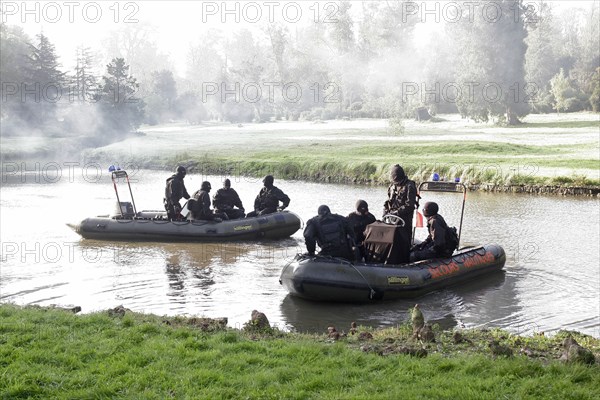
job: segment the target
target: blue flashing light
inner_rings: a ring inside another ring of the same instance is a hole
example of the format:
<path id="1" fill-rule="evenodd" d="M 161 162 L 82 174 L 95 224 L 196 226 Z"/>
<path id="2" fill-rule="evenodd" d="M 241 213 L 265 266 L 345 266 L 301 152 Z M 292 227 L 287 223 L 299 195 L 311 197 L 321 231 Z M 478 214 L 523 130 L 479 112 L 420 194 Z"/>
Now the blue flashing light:
<path id="1" fill-rule="evenodd" d="M 454 181 L 456 182 L 454 183 L 460 183 L 460 177 L 456 177 Z"/>
<path id="2" fill-rule="evenodd" d="M 438 173 L 433 173 L 431 179 L 432 181 L 436 182 L 440 180 L 440 177 Z"/>
<path id="3" fill-rule="evenodd" d="M 109 172 L 114 172 L 116 169 L 114 165 L 110 165 L 108 169 Z"/>

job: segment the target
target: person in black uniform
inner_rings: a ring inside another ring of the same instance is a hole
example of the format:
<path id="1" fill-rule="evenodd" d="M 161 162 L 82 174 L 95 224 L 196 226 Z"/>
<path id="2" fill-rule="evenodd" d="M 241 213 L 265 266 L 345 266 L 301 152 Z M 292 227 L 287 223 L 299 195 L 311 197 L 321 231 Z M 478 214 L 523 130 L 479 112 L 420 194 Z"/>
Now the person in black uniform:
<path id="1" fill-rule="evenodd" d="M 189 199 L 190 197 L 187 191 L 183 180 L 187 173 L 186 168 L 182 166 L 177 166 L 176 173 L 166 180 L 165 196 L 163 201 L 169 220 L 179 220 L 183 219 L 180 213 L 182 208 L 179 202 L 182 198 Z"/>
<path id="2" fill-rule="evenodd" d="M 226 214 L 229 219 L 239 219 L 245 217 L 245 211 L 240 198 L 236 191 L 231 187 L 231 183 L 229 179 L 225 179 L 223 188 L 217 190 L 213 198 L 213 206 L 216 213 Z"/>
<path id="3" fill-rule="evenodd" d="M 316 243 L 321 249 L 318 255 L 323 255 L 335 257 L 341 257 L 350 260 L 354 260 L 354 255 L 352 251 L 352 246 L 354 239 L 354 233 L 347 219 L 340 215 L 332 214 L 328 206 L 322 204 L 318 209 L 318 215 L 308 220 L 304 232 L 305 243 L 307 250 L 310 255 L 314 255 L 316 250 Z"/>
<path id="4" fill-rule="evenodd" d="M 439 206 L 433 202 L 426 202 L 423 209 L 423 214 L 427 219 L 428 236 L 425 241 L 415 246 L 411 249 L 410 260 L 412 262 L 433 258 L 450 257 L 458 244 L 458 237 L 454 228 L 449 228 L 443 217 L 438 214 Z"/>
<path id="5" fill-rule="evenodd" d="M 384 215 L 389 214 L 399 216 L 405 223 L 404 228 L 410 233 L 412 229 L 412 224 L 413 214 L 417 204 L 416 200 L 417 194 L 416 184 L 406 176 L 404 170 L 400 165 L 396 164 L 391 170 L 390 176 L 392 181 L 388 189 L 388 199 L 384 204 Z"/>
<path id="6" fill-rule="evenodd" d="M 274 186 L 274 177 L 271 175 L 267 175 L 263 180 L 264 187 L 260 191 L 254 202 L 254 211 L 249 213 L 246 217 L 254 217 L 274 213 L 277 211 L 281 211 L 288 207 L 290 199 L 285 193 L 278 188 Z M 279 202 L 281 202 L 282 206 L 279 206 Z"/>
<path id="7" fill-rule="evenodd" d="M 192 198 L 194 199 L 194 203 L 191 209 L 191 218 L 195 220 L 203 220 L 214 221 L 219 222 L 224 219 L 226 220 L 229 218 L 224 214 L 218 214 L 213 212 L 210 207 L 211 203 L 210 197 L 209 193 L 211 189 L 211 185 L 208 181 L 204 181 L 201 185 L 201 189 L 195 192 Z"/>
<path id="8" fill-rule="evenodd" d="M 368 203 L 363 200 L 358 200 L 356 204 L 356 210 L 347 216 L 348 221 L 353 230 L 355 239 L 355 244 L 358 251 L 358 257 L 363 258 L 365 257 L 364 241 L 365 239 L 365 230 L 368 225 L 376 221 L 376 219 L 373 214 L 369 212 Z"/>

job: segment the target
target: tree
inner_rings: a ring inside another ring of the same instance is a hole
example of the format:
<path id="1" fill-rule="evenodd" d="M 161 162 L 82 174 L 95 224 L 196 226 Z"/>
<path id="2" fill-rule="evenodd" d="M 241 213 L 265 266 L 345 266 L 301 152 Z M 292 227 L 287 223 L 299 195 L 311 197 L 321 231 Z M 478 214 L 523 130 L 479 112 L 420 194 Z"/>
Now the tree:
<path id="1" fill-rule="evenodd" d="M 526 46 L 524 40 L 526 36 L 525 23 L 526 13 L 522 1 L 500 0 L 489 3 L 495 5 L 486 12 L 475 8 L 464 8 L 464 14 L 456 26 L 453 37 L 458 44 L 458 55 L 457 79 L 463 88 L 463 94 L 457 102 L 460 113 L 473 119 L 487 121 L 490 116 L 495 116 L 510 125 L 519 123 L 519 117 L 526 115 L 529 109 L 525 92 L 525 73 L 524 69 Z"/>
<path id="2" fill-rule="evenodd" d="M 76 57 L 76 62 L 75 73 L 71 80 L 72 87 L 71 91 L 74 97 L 79 103 L 88 102 L 93 99 L 96 94 L 98 84 L 96 77 L 92 74 L 93 64 L 93 57 L 90 48 L 81 46 L 77 48 Z"/>
<path id="3" fill-rule="evenodd" d="M 129 67 L 123 58 L 115 58 L 107 66 L 106 75 L 103 76 L 103 82 L 99 98 L 104 128 L 109 130 L 106 134 L 122 135 L 139 127 L 144 117 L 144 102 L 139 98 L 135 96 L 139 86 L 135 78 L 129 75 Z"/>
<path id="4" fill-rule="evenodd" d="M 25 118 L 38 124 L 42 124 L 50 121 L 54 119 L 56 108 L 56 104 L 62 96 L 65 86 L 65 73 L 61 72 L 59 68 L 60 67 L 54 46 L 44 34 L 38 34 L 38 46 L 30 45 L 30 51 L 25 69 L 26 75 L 25 85 L 29 94 L 34 92 L 33 97 L 26 96 L 22 97 L 25 109 L 21 117 Z"/>
<path id="5" fill-rule="evenodd" d="M 27 80 L 26 69 L 31 47 L 30 39 L 20 27 L 9 26 L 0 22 L 0 71 L 1 83 L 0 92 L 1 98 L 0 117 L 5 118 L 16 118 L 21 114 L 23 103 L 21 100 L 22 96 L 22 87 Z M 3 134 L 8 134 L 6 124 L 3 127 Z"/>
<path id="6" fill-rule="evenodd" d="M 152 73 L 152 88 L 147 103 L 147 111 L 148 123 L 153 124 L 162 122 L 173 117 L 173 106 L 177 96 L 177 86 L 172 72 L 168 70 L 161 70 Z"/>
<path id="7" fill-rule="evenodd" d="M 569 80 L 565 75 L 564 70 L 561 68 L 559 73 L 552 78 L 550 82 L 551 92 L 554 97 L 553 105 L 556 110 L 559 115 L 561 110 L 565 110 L 567 107 L 568 93 L 570 89 L 572 90 Z"/>
<path id="8" fill-rule="evenodd" d="M 526 40 L 527 48 L 525 56 L 525 67 L 527 84 L 531 89 L 533 97 L 531 100 L 531 106 L 533 111 L 542 112 L 547 112 L 552 109 L 550 89 L 550 79 L 557 74 L 561 68 L 557 60 L 560 51 L 556 45 L 562 41 L 557 25 L 557 22 L 552 14 L 552 10 L 549 4 L 545 3 L 541 3 L 540 8 L 536 16 L 536 20 L 527 25 L 528 31 Z"/>

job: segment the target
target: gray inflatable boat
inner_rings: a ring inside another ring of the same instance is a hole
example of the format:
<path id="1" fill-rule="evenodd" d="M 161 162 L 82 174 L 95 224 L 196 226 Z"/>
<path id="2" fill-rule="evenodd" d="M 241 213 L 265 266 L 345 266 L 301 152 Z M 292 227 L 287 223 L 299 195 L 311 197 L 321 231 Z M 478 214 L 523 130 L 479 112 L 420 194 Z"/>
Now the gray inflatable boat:
<path id="1" fill-rule="evenodd" d="M 164 212 L 140 211 L 135 217 L 103 216 L 88 218 L 71 227 L 85 239 L 108 240 L 149 241 L 224 241 L 266 239 L 280 239 L 289 237 L 301 228 L 301 220 L 297 215 L 291 212 L 285 211 L 258 217 L 218 222 L 193 220 L 183 221 L 168 221 Z"/>
<path id="2" fill-rule="evenodd" d="M 100 240 L 149 241 L 162 241 L 205 242 L 265 239 L 282 239 L 291 236 L 301 227 L 301 220 L 298 215 L 288 211 L 283 211 L 258 217 L 223 221 L 218 222 L 212 221 L 192 220 L 172 221 L 168 219 L 166 211 L 137 211 L 127 172 L 111 166 L 110 172 L 117 199 L 115 212 L 111 215 L 86 218 L 78 224 L 67 224 L 84 238 Z M 118 180 L 125 180 L 127 184 L 131 198 L 131 202 L 122 202 L 117 187 Z"/>
<path id="3" fill-rule="evenodd" d="M 299 255 L 283 268 L 279 281 L 291 295 L 311 300 L 347 302 L 364 302 L 414 297 L 462 281 L 501 270 L 505 264 L 506 258 L 503 248 L 493 243 L 481 247 L 469 248 L 459 251 L 451 257 L 398 265 L 355 263 L 339 258 L 317 256 Z"/>

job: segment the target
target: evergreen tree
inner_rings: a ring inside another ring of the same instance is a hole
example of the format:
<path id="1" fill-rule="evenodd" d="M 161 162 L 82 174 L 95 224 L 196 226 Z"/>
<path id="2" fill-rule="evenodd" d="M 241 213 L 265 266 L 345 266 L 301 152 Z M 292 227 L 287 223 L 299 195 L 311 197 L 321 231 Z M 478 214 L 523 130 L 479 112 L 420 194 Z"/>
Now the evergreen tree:
<path id="1" fill-rule="evenodd" d="M 0 90 L 1 100 L 0 117 L 5 118 L 13 118 L 17 117 L 21 114 L 23 103 L 21 100 L 22 94 L 21 89 L 27 80 L 26 70 L 29 54 L 31 48 L 30 39 L 20 27 L 9 26 L 4 23 L 0 23 L 0 77 L 1 81 Z M 7 133 L 5 125 L 3 128 L 3 134 Z"/>
<path id="2" fill-rule="evenodd" d="M 122 135 L 139 127 L 144 117 L 144 102 L 139 98 L 135 96 L 139 86 L 135 78 L 129 75 L 129 67 L 123 58 L 115 58 L 107 66 L 106 75 L 103 76 L 103 82 L 99 97 L 104 129 L 111 130 L 106 134 Z"/>
<path id="3" fill-rule="evenodd" d="M 25 118 L 36 123 L 41 124 L 51 121 L 55 117 L 56 105 L 63 95 L 66 94 L 65 87 L 65 74 L 58 69 L 60 67 L 54 46 L 45 35 L 39 34 L 37 37 L 39 42 L 37 46 L 30 45 L 30 53 L 27 61 L 25 86 L 28 93 L 22 97 L 25 113 L 21 115 L 21 118 Z"/>
<path id="4" fill-rule="evenodd" d="M 93 57 L 90 48 L 84 47 L 78 47 L 76 54 L 76 61 L 75 74 L 71 80 L 71 94 L 78 103 L 94 101 L 93 100 L 96 94 L 98 84 L 96 77 L 92 74 L 93 64 Z"/>

